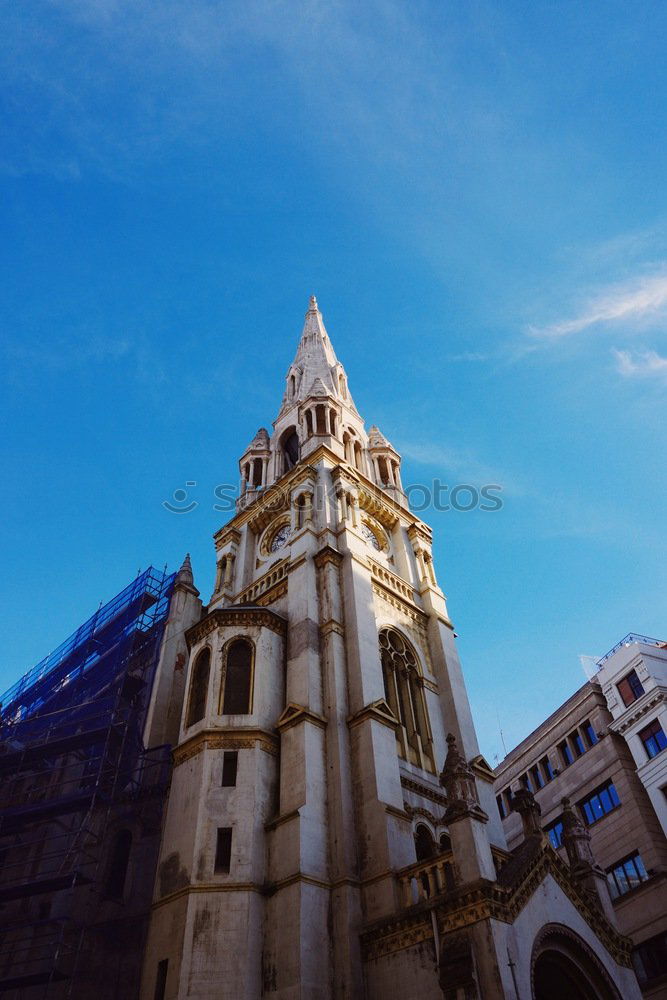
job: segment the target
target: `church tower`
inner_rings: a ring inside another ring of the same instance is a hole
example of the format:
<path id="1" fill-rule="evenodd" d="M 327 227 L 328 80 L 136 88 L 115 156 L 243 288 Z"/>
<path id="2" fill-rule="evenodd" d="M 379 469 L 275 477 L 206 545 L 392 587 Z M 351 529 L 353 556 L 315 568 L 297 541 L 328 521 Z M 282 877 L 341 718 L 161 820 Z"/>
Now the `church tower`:
<path id="1" fill-rule="evenodd" d="M 401 457 L 376 426 L 365 428 L 313 296 L 272 431 L 260 427 L 239 460 L 241 487 L 235 516 L 215 534 L 217 565 L 214 592 L 200 619 L 187 632 L 189 667 L 144 966 L 142 998 L 357 1000 L 364 997 L 530 997 L 517 988 L 517 975 L 531 976 L 511 927 L 509 895 L 499 873 L 510 860 L 493 794 L 493 775 L 479 751 L 446 602 L 433 566 L 431 529 L 410 510 L 401 482 Z M 561 864 L 539 833 L 533 838 L 536 863 Z M 597 948 L 624 952 L 612 926 L 601 916 L 611 942 Z"/>

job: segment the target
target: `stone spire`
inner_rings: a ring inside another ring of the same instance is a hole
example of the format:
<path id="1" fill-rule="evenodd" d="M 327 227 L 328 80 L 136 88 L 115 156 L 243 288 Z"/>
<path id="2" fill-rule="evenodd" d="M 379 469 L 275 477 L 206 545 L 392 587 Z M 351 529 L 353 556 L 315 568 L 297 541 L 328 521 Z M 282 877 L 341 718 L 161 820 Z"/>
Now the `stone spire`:
<path id="1" fill-rule="evenodd" d="M 184 560 L 176 576 L 175 587 L 182 587 L 192 592 L 198 596 L 200 592 L 195 588 L 190 554 L 186 553 Z"/>
<path id="2" fill-rule="evenodd" d="M 347 388 L 347 378 L 344 370 L 337 358 L 325 327 L 315 296 L 311 296 L 300 340 L 295 357 L 287 376 L 287 387 L 281 410 L 281 413 L 289 407 L 302 402 L 310 397 L 322 397 L 329 394 L 357 412 Z"/>
<path id="3" fill-rule="evenodd" d="M 592 851 L 590 833 L 573 807 L 569 798 L 565 797 L 560 801 L 563 807 L 562 820 L 563 828 L 562 841 L 566 851 L 571 871 L 573 876 L 592 901 L 599 905 L 612 924 L 616 924 L 615 914 L 609 893 L 608 885 L 604 871 L 596 862 Z"/>

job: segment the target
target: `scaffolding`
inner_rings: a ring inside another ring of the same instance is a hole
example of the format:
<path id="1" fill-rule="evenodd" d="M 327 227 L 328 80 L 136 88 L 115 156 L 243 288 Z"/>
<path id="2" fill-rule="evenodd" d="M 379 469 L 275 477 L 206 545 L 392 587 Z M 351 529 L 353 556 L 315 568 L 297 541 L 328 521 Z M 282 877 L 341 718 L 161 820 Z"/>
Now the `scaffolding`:
<path id="1" fill-rule="evenodd" d="M 98 996 L 131 996 L 127 986 L 139 963 L 141 930 L 147 918 L 153 878 L 146 880 L 147 887 L 124 899 L 123 885 L 131 848 L 113 846 L 114 831 L 142 824 L 142 866 L 156 863 L 162 810 L 170 773 L 170 747 L 145 748 L 143 731 L 175 578 L 151 567 L 102 607 L 65 642 L 33 668 L 5 693 L 0 704 L 0 994 L 12 1000 Z M 116 962 L 117 985 L 99 982 L 101 975 L 109 979 L 109 961 Z"/>

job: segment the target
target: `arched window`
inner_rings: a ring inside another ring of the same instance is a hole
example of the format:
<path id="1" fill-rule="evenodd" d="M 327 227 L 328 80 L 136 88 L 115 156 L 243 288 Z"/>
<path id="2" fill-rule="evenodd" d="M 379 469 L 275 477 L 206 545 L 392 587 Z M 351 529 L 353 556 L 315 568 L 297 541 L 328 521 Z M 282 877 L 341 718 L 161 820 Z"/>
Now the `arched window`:
<path id="1" fill-rule="evenodd" d="M 362 471 L 362 450 L 360 442 L 355 440 L 354 445 L 354 464 L 357 470 Z"/>
<path id="2" fill-rule="evenodd" d="M 313 430 L 312 412 L 310 410 L 306 410 L 305 415 L 306 425 L 306 429 L 308 437 L 312 436 Z"/>
<path id="3" fill-rule="evenodd" d="M 419 824 L 416 829 L 415 836 L 415 843 L 417 862 L 425 861 L 434 857 L 437 853 L 433 836 L 428 828 L 424 824 Z"/>
<path id="4" fill-rule="evenodd" d="M 105 885 L 104 894 L 106 898 L 119 900 L 123 898 L 128 865 L 132 843 L 132 833 L 126 829 L 122 829 L 116 834 L 110 856 Z"/>
<path id="5" fill-rule="evenodd" d="M 386 698 L 391 710 L 400 723 L 396 735 L 398 752 L 400 756 L 422 768 L 433 771 L 435 767 L 432 742 L 429 728 L 422 680 L 416 655 L 408 641 L 395 629 L 388 627 L 382 629 L 379 635 L 380 652 Z"/>
<path id="6" fill-rule="evenodd" d="M 210 669 L 210 649 L 207 647 L 198 654 L 193 668 L 190 689 L 186 722 L 186 727 L 190 727 L 203 718 L 205 713 Z"/>
<path id="7" fill-rule="evenodd" d="M 389 477 L 386 459 L 382 456 L 378 458 L 378 470 L 380 478 L 381 485 L 385 486 L 389 484 Z"/>
<path id="8" fill-rule="evenodd" d="M 349 435 L 346 431 L 343 435 L 343 443 L 345 460 L 351 465 L 351 440 Z"/>
<path id="9" fill-rule="evenodd" d="M 316 432 L 319 434 L 324 434 L 327 432 L 326 423 L 326 407 L 322 404 L 318 404 L 315 409 L 316 415 Z"/>
<path id="10" fill-rule="evenodd" d="M 293 398 L 295 394 L 296 388 L 296 381 L 295 376 L 293 373 L 290 377 L 290 397 Z"/>
<path id="11" fill-rule="evenodd" d="M 293 427 L 286 430 L 281 439 L 281 448 L 283 456 L 283 471 L 287 472 L 296 465 L 299 459 L 299 441 L 296 429 Z"/>
<path id="12" fill-rule="evenodd" d="M 330 431 L 331 435 L 336 435 L 336 414 L 334 410 L 331 410 L 329 415 Z"/>
<path id="13" fill-rule="evenodd" d="M 253 669 L 253 647 L 246 639 L 237 639 L 228 644 L 223 675 L 223 685 L 221 714 L 247 714 L 251 713 Z"/>

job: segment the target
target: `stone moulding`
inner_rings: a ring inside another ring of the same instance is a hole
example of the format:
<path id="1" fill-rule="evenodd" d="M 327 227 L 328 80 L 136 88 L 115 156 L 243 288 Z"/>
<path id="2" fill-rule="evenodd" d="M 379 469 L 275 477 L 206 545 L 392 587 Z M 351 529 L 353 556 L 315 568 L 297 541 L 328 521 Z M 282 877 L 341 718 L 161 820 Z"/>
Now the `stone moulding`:
<path id="1" fill-rule="evenodd" d="M 285 638 L 287 631 L 287 623 L 286 619 L 274 612 L 262 607 L 244 607 L 233 605 L 226 607 L 214 609 L 198 622 L 185 631 L 185 637 L 189 648 L 202 640 L 217 628 L 235 626 L 248 626 L 265 627 Z"/>
<path id="2" fill-rule="evenodd" d="M 281 734 L 294 726 L 304 722 L 309 722 L 319 728 L 325 729 L 327 725 L 327 721 L 325 717 L 316 713 L 304 706 L 294 703 L 289 703 L 280 716 L 277 723 L 277 729 Z"/>
<path id="3" fill-rule="evenodd" d="M 279 738 L 276 734 L 264 729 L 249 727 L 223 730 L 204 730 L 191 737 L 174 749 L 173 756 L 174 766 L 178 766 L 197 755 L 206 749 L 221 749 L 228 750 L 251 749 L 256 747 L 276 757 L 279 752 Z"/>
<path id="4" fill-rule="evenodd" d="M 642 700 L 642 704 L 637 708 L 633 707 L 633 711 L 628 714 L 627 712 L 622 716 L 620 720 L 610 723 L 610 729 L 621 734 L 625 733 L 631 726 L 661 703 L 667 700 L 667 688 L 661 687 L 654 688 L 650 693 L 651 697 L 645 700 Z"/>

